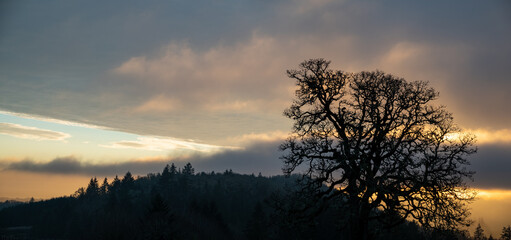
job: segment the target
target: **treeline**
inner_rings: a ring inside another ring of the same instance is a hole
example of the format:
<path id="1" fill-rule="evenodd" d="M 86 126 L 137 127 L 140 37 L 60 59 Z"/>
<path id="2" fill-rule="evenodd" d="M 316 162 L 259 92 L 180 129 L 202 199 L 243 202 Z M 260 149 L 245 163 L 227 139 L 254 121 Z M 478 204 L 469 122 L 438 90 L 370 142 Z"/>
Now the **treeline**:
<path id="1" fill-rule="evenodd" d="M 490 234 L 487 238 L 486 235 L 480 224 L 478 224 L 474 232 L 473 239 L 476 240 L 511 240 L 511 226 L 504 226 L 501 233 L 500 238 L 496 238 L 492 235 Z"/>
<path id="2" fill-rule="evenodd" d="M 268 201 L 274 193 L 281 191 L 294 183 L 293 179 L 280 176 L 268 178 L 261 176 L 235 174 L 230 170 L 220 173 L 203 173 L 196 174 L 191 164 L 187 164 L 180 170 L 174 164 L 166 166 L 162 173 L 154 174 L 136 178 L 129 172 L 122 177 L 116 177 L 112 180 L 92 178 L 87 187 L 79 189 L 71 196 L 31 202 L 8 207 L 0 211 L 0 228 L 4 229 L 23 226 L 30 226 L 30 238 L 87 239 L 262 239 L 272 235 L 279 236 L 278 227 L 272 228 L 270 222 L 272 211 Z"/>
<path id="3" fill-rule="evenodd" d="M 122 178 L 116 177 L 112 180 L 92 178 L 86 188 L 80 188 L 71 196 L 42 201 L 34 201 L 5 208 L 0 211 L 0 229 L 22 229 L 30 239 L 343 239 L 347 233 L 343 226 L 343 214 L 338 206 L 329 206 L 314 218 L 297 218 L 297 214 L 293 212 L 293 207 L 302 203 L 303 198 L 295 193 L 297 176 L 285 177 L 281 176 L 269 177 L 237 174 L 228 169 L 223 173 L 195 173 L 194 168 L 188 162 L 181 171 L 174 164 L 166 166 L 161 173 L 135 178 L 129 171 Z M 375 223 L 372 227 L 377 234 L 372 237 L 376 239 L 431 239 L 433 235 L 412 223 L 406 223 L 396 228 L 386 229 Z M 467 234 L 457 231 L 445 233 L 434 238 L 457 239 L 468 238 Z M 8 235 L 12 233 L 5 231 L 1 234 Z"/>

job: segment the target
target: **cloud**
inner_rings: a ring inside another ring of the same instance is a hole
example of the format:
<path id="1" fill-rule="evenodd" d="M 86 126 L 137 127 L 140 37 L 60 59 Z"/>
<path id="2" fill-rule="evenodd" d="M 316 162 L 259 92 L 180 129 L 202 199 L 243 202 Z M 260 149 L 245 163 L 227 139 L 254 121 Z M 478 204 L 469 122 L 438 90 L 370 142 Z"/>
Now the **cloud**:
<path id="1" fill-rule="evenodd" d="M 101 147 L 114 148 L 130 148 L 143 150 L 156 151 L 165 151 L 184 150 L 188 150 L 201 152 L 206 153 L 212 153 L 233 148 L 231 147 L 219 146 L 207 144 L 199 143 L 195 142 L 191 140 L 182 140 L 174 138 L 166 137 L 162 137 L 144 136 L 142 137 L 138 137 L 136 141 L 127 141 L 125 140 L 121 141 L 113 142 L 107 145 L 100 145 Z"/>
<path id="2" fill-rule="evenodd" d="M 265 175 L 277 175 L 282 174 L 283 161 L 279 159 L 284 153 L 277 149 L 282 140 L 252 141 L 252 144 L 244 148 L 232 149 L 207 155 L 190 155 L 183 157 L 154 157 L 142 159 L 134 159 L 123 162 L 113 163 L 92 163 L 72 156 L 57 158 L 49 162 L 39 162 L 32 160 L 27 160 L 5 164 L 5 169 L 12 170 L 65 174 L 77 174 L 89 176 L 105 176 L 122 175 L 128 171 L 140 175 L 151 173 L 161 172 L 164 166 L 173 162 L 180 168 L 187 162 L 192 163 L 197 172 L 203 171 L 208 172 L 222 172 L 229 168 L 235 172 L 248 174 L 260 172 Z M 508 171 L 511 167 L 511 151 L 509 145 L 487 144 L 479 147 L 478 153 L 470 156 L 471 165 L 467 168 L 476 172 L 473 182 L 468 182 L 470 186 L 480 189 L 502 189 L 511 190 L 511 176 Z"/>
<path id="3" fill-rule="evenodd" d="M 135 159 L 123 162 L 113 163 L 91 163 L 72 156 L 56 158 L 48 162 L 39 162 L 28 159 L 22 161 L 9 163 L 5 168 L 7 170 L 14 170 L 32 172 L 62 174 L 75 174 L 93 176 L 105 176 L 122 175 L 128 171 L 136 174 L 143 175 L 150 173 L 161 172 L 165 165 L 174 162 L 176 166 L 181 167 L 187 162 L 191 162 L 197 172 L 203 171 L 208 172 L 212 171 L 221 172 L 231 168 L 235 172 L 248 174 L 261 172 L 266 175 L 273 175 L 282 174 L 281 169 L 282 163 L 279 157 L 281 153 L 278 149 L 279 142 L 262 142 L 250 146 L 244 149 L 233 149 L 210 155 L 193 155 L 186 157 L 173 158 L 169 157 L 160 157 L 145 159 Z"/>
<path id="4" fill-rule="evenodd" d="M 156 94 L 153 98 L 161 98 L 163 93 L 170 95 L 184 105 L 191 106 L 195 109 L 210 111 L 247 111 L 262 110 L 275 107 L 283 108 L 270 103 L 275 103 L 280 95 L 289 95 L 288 89 L 289 83 L 280 80 L 284 74 L 286 55 L 274 56 L 275 52 L 280 50 L 282 46 L 271 37 L 254 35 L 249 42 L 228 46 L 219 45 L 204 51 L 199 51 L 191 47 L 186 43 L 179 43 L 173 42 L 163 48 L 160 54 L 155 56 L 139 56 L 131 58 L 112 71 L 122 78 L 135 78 L 135 84 L 143 84 L 147 90 Z"/>
<path id="5" fill-rule="evenodd" d="M 510 190 L 492 189 L 482 189 L 480 190 L 476 190 L 478 191 L 477 196 L 480 199 L 492 199 L 496 200 L 511 199 L 511 192 Z"/>
<path id="6" fill-rule="evenodd" d="M 173 99 L 174 98 L 169 98 L 164 95 L 158 95 L 154 97 L 153 97 L 147 101 L 138 106 L 134 109 L 134 112 L 140 113 L 161 112 L 170 112 L 179 108 L 181 104 L 180 104 L 179 100 Z"/>
<path id="7" fill-rule="evenodd" d="M 109 128 L 102 126 L 78 122 L 68 121 L 65 120 L 48 117 L 42 116 L 35 114 L 31 114 L 15 112 L 0 110 L 0 114 L 10 115 L 27 119 L 31 119 L 35 120 L 42 121 L 64 125 L 71 126 L 75 126 L 87 128 L 100 129 L 108 130 Z"/>
<path id="8" fill-rule="evenodd" d="M 8 165 L 7 169 L 12 170 L 20 170 L 32 172 L 41 172 L 54 173 L 69 174 L 80 173 L 82 170 L 82 164 L 76 158 L 72 157 L 59 157 L 61 158 L 56 158 L 49 162 L 45 163 L 37 163 L 30 160 L 25 160 L 18 162 L 12 163 Z"/>
<path id="9" fill-rule="evenodd" d="M 62 141 L 72 136 L 71 135 L 61 132 L 33 127 L 30 127 L 17 124 L 9 123 L 0 123 L 0 134 L 3 134 L 19 138 L 37 140 L 51 140 Z"/>
<path id="10" fill-rule="evenodd" d="M 282 175 L 282 168 L 283 164 L 279 157 L 283 154 L 277 149 L 281 142 L 279 141 L 273 141 L 269 142 L 258 142 L 242 150 L 235 150 L 222 152 L 218 154 L 195 159 L 190 159 L 190 162 L 200 171 L 214 171 L 219 172 L 228 169 L 232 169 L 234 172 L 248 174 L 260 172 L 265 175 Z"/>
<path id="11" fill-rule="evenodd" d="M 483 145 L 490 144 L 511 144 L 511 129 L 501 129 L 497 130 L 481 129 L 477 129 L 473 130 L 469 129 L 464 131 L 469 132 L 473 134 L 477 137 L 477 144 Z"/>
<path id="12" fill-rule="evenodd" d="M 474 144 L 479 146 L 484 145 L 494 145 L 511 144 L 511 129 L 501 129 L 497 130 L 487 129 L 463 129 L 458 132 L 453 133 L 446 136 L 448 139 L 455 140 L 463 136 L 472 136 L 476 138 Z"/>
<path id="13" fill-rule="evenodd" d="M 279 10 L 284 9 L 281 17 L 290 19 L 277 21 L 274 26 L 254 29 L 250 37 L 231 45 L 219 44 L 201 48 L 182 41 L 173 41 L 164 47 L 156 54 L 148 54 L 132 57 L 113 70 L 120 78 L 135 80 L 135 85 L 144 82 L 147 92 L 153 96 L 166 92 L 180 100 L 189 109 L 210 112 L 235 112 L 240 114 L 257 113 L 278 115 L 288 105 L 293 96 L 293 81 L 286 79 L 284 71 L 297 66 L 304 59 L 319 57 L 330 59 L 334 68 L 351 71 L 380 69 L 411 81 L 420 80 L 430 81 L 432 86 L 441 92 L 440 104 L 448 105 L 450 111 L 455 112 L 457 121 L 467 127 L 480 128 L 508 127 L 503 119 L 511 119 L 507 111 L 496 111 L 504 108 L 504 101 L 495 99 L 494 95 L 504 97 L 506 88 L 482 86 L 484 81 L 477 80 L 477 74 L 467 75 L 480 64 L 486 64 L 476 57 L 480 54 L 479 42 L 469 40 L 457 35 L 434 35 L 426 17 L 428 12 L 434 12 L 438 18 L 450 23 L 442 32 L 459 26 L 448 19 L 453 17 L 447 12 L 426 8 L 417 15 L 399 12 L 408 9 L 418 11 L 418 4 L 406 4 L 397 10 L 377 3 L 366 3 L 319 1 L 309 3 L 295 0 L 293 6 L 284 3 L 276 4 Z M 505 69 L 499 69 L 502 73 L 491 79 L 495 86 L 509 86 L 505 78 Z M 486 114 L 476 114 L 469 106 L 476 106 L 479 111 L 493 112 Z M 459 99 L 468 99 L 475 102 L 470 105 Z M 487 89 L 482 92 L 468 95 L 480 89 Z M 467 80 L 478 84 L 464 84 Z M 482 107 L 495 104 L 495 108 Z M 465 34 L 473 35 L 471 30 Z M 493 115 L 499 116 L 495 118 L 487 117 Z M 410 21 L 398 21 L 402 18 Z M 491 62 L 495 59 L 485 59 Z"/>
<path id="14" fill-rule="evenodd" d="M 4 170 L 13 170 L 30 172 L 60 174 L 73 174 L 93 176 L 104 176 L 121 175 L 129 171 L 139 174 L 144 174 L 153 172 L 160 168 L 163 162 L 159 161 L 134 161 L 121 163 L 105 164 L 93 164 L 86 161 L 82 161 L 72 155 L 67 157 L 62 157 L 56 158 L 48 162 L 38 162 L 33 160 L 27 159 L 19 162 L 15 162 L 8 165 Z"/>
<path id="15" fill-rule="evenodd" d="M 41 4 L 36 15 L 27 4 L 12 4 L 13 11 L 6 11 L 4 25 L 6 40 L 1 42 L 6 50 L 0 61 L 0 69 L 6 76 L 0 83 L 0 108 L 107 127 L 144 135 L 160 135 L 216 141 L 250 132 L 285 131 L 291 127 L 281 115 L 281 111 L 288 106 L 293 96 L 293 81 L 286 78 L 285 70 L 295 68 L 302 60 L 318 57 L 331 59 L 334 68 L 350 71 L 379 69 L 411 80 L 426 80 L 442 94 L 438 104 L 445 104 L 465 128 L 507 129 L 511 118 L 507 104 L 511 99 L 507 90 L 511 88 L 507 64 L 511 59 L 511 31 L 503 22 L 509 22 L 509 3 L 481 1 L 460 1 L 427 3 L 406 1 L 379 2 L 314 0 L 279 1 L 246 1 L 235 4 L 208 1 L 137 5 L 111 3 L 101 7 L 115 11 L 96 12 L 94 5 L 77 7 L 72 5 L 55 7 L 54 3 Z M 48 20 L 44 15 L 51 15 L 56 17 Z"/>
<path id="16" fill-rule="evenodd" d="M 447 83 L 452 82 L 457 80 L 456 72 L 465 65 L 467 65 L 470 58 L 473 53 L 472 47 L 462 43 L 439 42 L 441 43 L 431 42 L 409 41 L 399 41 L 394 43 L 389 43 L 389 48 L 384 51 L 377 62 L 377 66 L 383 70 L 390 72 L 410 80 L 423 80 L 430 81 L 433 87 L 443 93 L 449 92 L 450 87 Z M 447 70 L 445 66 L 451 66 Z"/>
<path id="17" fill-rule="evenodd" d="M 471 163 L 470 169 L 475 171 L 474 182 L 470 184 L 476 187 L 489 189 L 494 188 L 507 189 L 511 189 L 511 176 L 509 173 L 509 169 L 511 169 L 511 149 L 510 144 L 485 144 L 487 145 L 482 145 L 478 148 L 478 152 L 470 157 Z"/>
<path id="18" fill-rule="evenodd" d="M 225 142 L 229 144 L 242 147 L 246 146 L 250 146 L 255 143 L 281 142 L 283 141 L 290 136 L 291 132 L 275 131 L 271 131 L 273 132 L 255 133 L 244 134 L 240 136 L 231 137 L 227 138 Z"/>

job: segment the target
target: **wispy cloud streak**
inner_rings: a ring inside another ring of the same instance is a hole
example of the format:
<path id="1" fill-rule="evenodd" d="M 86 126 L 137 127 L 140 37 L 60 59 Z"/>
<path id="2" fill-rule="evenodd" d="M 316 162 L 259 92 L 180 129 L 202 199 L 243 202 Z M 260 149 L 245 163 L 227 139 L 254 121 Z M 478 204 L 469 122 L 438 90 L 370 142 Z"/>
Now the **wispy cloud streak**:
<path id="1" fill-rule="evenodd" d="M 183 140 L 174 138 L 166 137 L 153 137 L 143 136 L 138 138 L 134 141 L 130 141 L 126 140 L 113 142 L 109 144 L 105 145 L 100 145 L 101 147 L 112 148 L 127 148 L 143 150 L 156 151 L 183 150 L 188 150 L 197 151 L 205 153 L 209 153 L 216 152 L 228 149 L 233 149 L 233 147 L 229 147 L 206 144 L 194 142 L 190 140 Z"/>
<path id="2" fill-rule="evenodd" d="M 102 126 L 100 126 L 92 124 L 82 123 L 58 119 L 34 114 L 29 114 L 16 112 L 0 110 L 0 114 L 8 115 L 22 118 L 35 120 L 53 123 L 69 126 L 73 126 L 89 128 L 94 129 L 111 130 L 110 128 Z"/>
<path id="3" fill-rule="evenodd" d="M 33 127 L 25 126 L 17 124 L 9 123 L 0 123 L 0 134 L 3 134 L 19 138 L 37 140 L 51 140 L 62 141 L 72 136 L 66 133 L 50 130 Z"/>

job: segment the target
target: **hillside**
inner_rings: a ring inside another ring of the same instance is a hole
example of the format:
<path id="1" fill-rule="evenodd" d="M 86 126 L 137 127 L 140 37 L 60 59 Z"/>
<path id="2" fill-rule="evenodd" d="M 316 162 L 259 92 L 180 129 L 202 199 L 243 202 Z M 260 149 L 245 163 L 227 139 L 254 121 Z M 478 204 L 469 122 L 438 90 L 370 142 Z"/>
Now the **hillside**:
<path id="1" fill-rule="evenodd" d="M 242 175 L 227 171 L 223 173 L 196 173 L 190 163 L 180 171 L 173 166 L 168 166 L 160 173 L 135 178 L 129 172 L 124 176 L 110 181 L 104 180 L 100 184 L 96 178 L 92 178 L 86 188 L 80 188 L 73 195 L 42 201 L 36 201 L 11 206 L 0 211 L 0 229 L 3 236 L 16 235 L 33 239 L 49 238 L 54 239 L 337 239 L 342 238 L 345 230 L 338 225 L 343 216 L 335 206 L 330 206 L 314 219 L 296 219 L 292 213 L 292 206 L 301 202 L 300 198 L 291 194 L 296 187 L 297 176 L 286 177 L 282 176 L 268 177 L 249 175 Z M 420 239 L 424 237 L 421 229 L 410 222 L 398 228 L 379 231 L 378 239 Z"/>

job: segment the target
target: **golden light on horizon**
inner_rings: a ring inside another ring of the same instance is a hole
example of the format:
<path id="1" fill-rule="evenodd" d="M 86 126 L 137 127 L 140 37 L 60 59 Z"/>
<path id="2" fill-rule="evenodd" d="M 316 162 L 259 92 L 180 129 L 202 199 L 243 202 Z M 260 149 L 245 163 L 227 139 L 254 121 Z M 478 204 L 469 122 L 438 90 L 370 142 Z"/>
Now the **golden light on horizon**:
<path id="1" fill-rule="evenodd" d="M 477 129 L 473 130 L 471 129 L 467 129 L 466 132 L 470 132 L 477 136 L 477 143 L 481 144 L 494 143 L 499 143 L 503 144 L 507 143 L 511 143 L 511 130 L 509 129 L 490 130 L 484 129 Z"/>
<path id="2" fill-rule="evenodd" d="M 471 214 L 471 218 L 474 222 L 469 230 L 470 234 L 474 231 L 476 226 L 480 224 L 486 233 L 494 236 L 499 236 L 503 226 L 507 226 L 511 224 L 511 219 L 509 214 L 511 211 L 511 190 L 501 189 L 477 189 L 478 194 L 474 202 L 469 205 Z"/>
<path id="3" fill-rule="evenodd" d="M 78 188 L 86 186 L 90 178 L 89 176 L 80 175 L 60 174 L 38 173 L 34 173 L 10 170 L 2 170 L 0 173 L 0 200 L 11 199 L 25 199 L 33 197 L 36 199 L 47 199 L 56 197 L 67 196 L 74 193 Z"/>
<path id="4" fill-rule="evenodd" d="M 478 191 L 477 198 L 484 199 L 491 199 L 498 200 L 511 199 L 511 190 L 501 189 L 476 189 L 477 193 Z"/>

